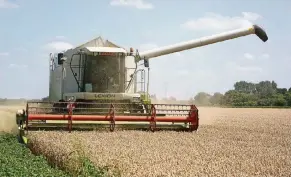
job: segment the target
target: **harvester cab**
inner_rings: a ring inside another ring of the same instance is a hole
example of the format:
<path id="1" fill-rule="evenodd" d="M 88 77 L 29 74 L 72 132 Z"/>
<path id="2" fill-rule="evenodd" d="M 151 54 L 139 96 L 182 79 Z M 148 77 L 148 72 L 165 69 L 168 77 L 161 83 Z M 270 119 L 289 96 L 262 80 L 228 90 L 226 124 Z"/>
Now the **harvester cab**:
<path id="1" fill-rule="evenodd" d="M 21 114 L 17 113 L 17 122 L 21 130 L 29 130 L 34 128 L 57 127 L 65 126 L 71 131 L 73 127 L 78 128 L 82 121 L 82 125 L 97 125 L 93 122 L 108 122 L 112 132 L 119 122 L 149 122 L 149 127 L 153 132 L 157 127 L 157 123 L 176 123 L 187 124 L 189 131 L 196 131 L 199 125 L 198 108 L 194 105 L 183 105 L 155 104 L 151 103 L 149 92 L 149 59 L 187 50 L 236 38 L 253 34 L 255 34 L 264 42 L 268 41 L 268 36 L 262 28 L 256 25 L 197 39 L 157 48 L 151 50 L 140 52 L 132 48 L 128 51 L 108 41 L 105 41 L 100 37 L 79 46 L 60 53 L 50 55 L 49 102 L 28 102 L 25 113 Z"/>
<path id="2" fill-rule="evenodd" d="M 55 82 L 55 77 L 51 77 L 51 88 L 49 96 L 50 100 L 57 101 L 61 100 L 66 102 L 69 99 L 73 100 L 78 103 L 76 108 L 84 108 L 89 105 L 86 103 L 97 103 L 94 105 L 100 108 L 104 105 L 107 110 L 108 103 L 121 104 L 117 105 L 120 109 L 119 112 L 127 112 L 132 113 L 143 112 L 145 111 L 144 104 L 149 100 L 144 96 L 146 95 L 144 77 L 144 70 L 137 70 L 137 68 L 134 61 L 129 58 L 130 57 L 124 49 L 116 47 L 101 46 L 93 47 L 83 47 L 79 49 L 73 49 L 64 53 L 58 53 L 58 62 L 62 68 L 62 71 L 58 73 L 62 80 L 59 84 Z M 134 87 L 133 83 L 138 84 L 136 77 L 140 73 L 142 77 L 142 82 L 140 82 L 142 89 L 138 94 L 136 90 L 130 90 L 130 87 Z M 65 107 L 66 105 L 62 103 L 55 103 L 55 108 Z M 63 58 L 68 58 L 66 62 L 63 63 Z M 56 74 L 56 72 L 51 71 L 51 75 Z M 66 112 L 66 108 L 61 110 Z M 131 67 L 126 67 L 131 65 Z"/>

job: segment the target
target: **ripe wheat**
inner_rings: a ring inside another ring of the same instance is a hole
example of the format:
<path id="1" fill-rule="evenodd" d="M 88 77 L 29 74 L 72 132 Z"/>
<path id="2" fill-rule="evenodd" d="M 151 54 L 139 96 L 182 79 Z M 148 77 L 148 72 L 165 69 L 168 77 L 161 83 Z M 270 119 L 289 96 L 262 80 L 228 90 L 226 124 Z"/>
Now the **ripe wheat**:
<path id="1" fill-rule="evenodd" d="M 291 141 L 290 137 L 291 133 L 291 110 L 283 109 L 235 109 L 201 108 L 201 122 L 202 124 L 197 133 L 165 131 L 152 133 L 151 132 L 131 131 L 103 132 L 75 132 L 71 133 L 63 132 L 30 132 L 32 148 L 35 152 L 42 153 L 52 161 L 60 166 L 67 166 L 67 170 L 74 169 L 72 165 L 68 168 L 68 164 L 73 164 L 73 158 L 76 153 L 76 149 L 84 149 L 84 155 L 88 157 L 96 167 L 101 167 L 108 166 L 111 174 L 118 172 L 123 176 L 203 176 L 291 176 Z M 211 123 L 203 122 L 205 117 L 207 121 L 212 119 Z"/>

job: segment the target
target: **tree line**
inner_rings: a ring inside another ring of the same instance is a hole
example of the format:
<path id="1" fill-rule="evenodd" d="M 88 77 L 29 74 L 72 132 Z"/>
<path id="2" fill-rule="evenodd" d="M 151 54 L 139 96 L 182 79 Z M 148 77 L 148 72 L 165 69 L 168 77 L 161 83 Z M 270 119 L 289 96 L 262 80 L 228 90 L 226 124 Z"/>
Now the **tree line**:
<path id="1" fill-rule="evenodd" d="M 158 100 L 155 95 L 150 95 L 154 103 L 164 103 L 177 104 L 175 103 L 185 104 L 189 103 L 198 105 L 199 106 L 219 106 L 242 107 L 291 107 L 291 88 L 278 88 L 276 82 L 267 80 L 256 83 L 244 81 L 239 81 L 233 84 L 234 88 L 224 93 L 224 94 L 217 92 L 212 95 L 208 93 L 204 92 L 200 92 L 193 97 L 188 100 L 178 100 L 173 97 L 165 98 L 161 100 Z M 15 104 L 20 102 L 23 103 L 29 100 L 21 99 L 12 99 L 0 98 L 0 104 Z M 48 97 L 40 99 L 43 101 L 48 101 Z"/>
<path id="2" fill-rule="evenodd" d="M 278 88 L 276 81 L 262 81 L 258 83 L 254 83 L 245 81 L 239 81 L 234 84 L 234 89 L 229 90 L 223 94 L 218 92 L 211 95 L 205 92 L 201 92 L 194 96 L 189 102 L 199 105 L 210 106 L 221 106 L 244 107 L 278 107 L 291 106 L 291 88 Z"/>

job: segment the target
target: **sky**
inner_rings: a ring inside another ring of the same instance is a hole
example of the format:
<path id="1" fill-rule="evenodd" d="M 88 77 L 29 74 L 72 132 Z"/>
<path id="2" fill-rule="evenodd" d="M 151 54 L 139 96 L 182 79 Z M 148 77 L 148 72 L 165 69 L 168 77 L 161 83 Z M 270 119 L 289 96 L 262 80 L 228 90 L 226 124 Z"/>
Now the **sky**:
<path id="1" fill-rule="evenodd" d="M 286 0 L 186 0 L 63 0 L 0 0 L 0 20 L 1 24 L 0 33 L 0 97 L 11 98 L 41 98 L 48 95 L 49 87 L 49 52 L 56 52 L 77 46 L 94 38 L 100 36 L 126 48 L 133 47 L 141 51 L 189 40 L 255 24 L 262 26 L 266 31 L 269 37 L 268 41 L 264 43 L 254 35 L 244 37 L 156 58 L 150 60 L 151 73 L 150 78 L 150 94 L 156 94 L 159 98 L 172 96 L 181 99 L 187 99 L 202 91 L 210 93 L 219 92 L 223 93 L 229 89 L 233 89 L 233 85 L 236 81 L 243 80 L 254 82 L 265 80 L 275 80 L 279 87 L 291 87 L 291 78 L 288 73 L 291 69 L 291 1 Z"/>

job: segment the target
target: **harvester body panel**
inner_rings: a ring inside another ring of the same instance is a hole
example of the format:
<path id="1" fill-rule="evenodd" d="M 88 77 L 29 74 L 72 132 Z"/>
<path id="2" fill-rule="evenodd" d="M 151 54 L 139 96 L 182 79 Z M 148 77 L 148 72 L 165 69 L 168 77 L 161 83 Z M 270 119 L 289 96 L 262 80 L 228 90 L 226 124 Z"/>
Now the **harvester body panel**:
<path id="1" fill-rule="evenodd" d="M 65 98 L 69 98 L 73 97 L 75 101 L 76 100 L 92 100 L 90 101 L 99 100 L 131 100 L 132 102 L 139 101 L 140 97 L 140 94 L 130 93 L 103 93 L 85 92 L 73 92 L 71 93 L 65 93 L 64 96 Z"/>

